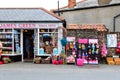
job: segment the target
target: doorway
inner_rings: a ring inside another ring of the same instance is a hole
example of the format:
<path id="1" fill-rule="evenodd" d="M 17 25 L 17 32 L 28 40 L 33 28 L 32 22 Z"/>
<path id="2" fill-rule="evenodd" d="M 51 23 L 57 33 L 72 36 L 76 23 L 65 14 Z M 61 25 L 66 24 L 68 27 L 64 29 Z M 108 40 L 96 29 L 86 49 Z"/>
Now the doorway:
<path id="1" fill-rule="evenodd" d="M 24 31 L 23 29 L 23 58 L 25 62 L 31 61 L 29 62 L 33 61 L 34 55 L 34 48 L 33 41 L 34 41 L 33 37 L 34 33 L 34 30 L 25 29 Z"/>

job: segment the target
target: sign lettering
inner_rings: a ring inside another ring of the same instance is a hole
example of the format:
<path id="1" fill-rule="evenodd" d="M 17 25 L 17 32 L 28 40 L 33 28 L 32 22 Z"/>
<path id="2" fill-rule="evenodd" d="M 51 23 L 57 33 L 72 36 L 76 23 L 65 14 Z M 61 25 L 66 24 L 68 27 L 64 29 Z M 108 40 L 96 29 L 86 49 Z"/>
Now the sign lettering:
<path id="1" fill-rule="evenodd" d="M 35 23 L 37 24 L 33 23 L 16 23 L 18 24 L 12 23 L 1 23 L 0 26 L 0 28 L 24 28 L 22 29 L 27 28 L 57 28 L 59 26 L 56 24 L 45 24 Z"/>

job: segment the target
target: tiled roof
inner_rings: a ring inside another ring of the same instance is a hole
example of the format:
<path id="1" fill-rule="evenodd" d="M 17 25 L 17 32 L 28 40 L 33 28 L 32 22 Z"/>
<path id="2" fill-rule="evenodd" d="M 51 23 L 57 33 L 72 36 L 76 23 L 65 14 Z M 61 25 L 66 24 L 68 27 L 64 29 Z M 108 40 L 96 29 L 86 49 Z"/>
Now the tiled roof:
<path id="1" fill-rule="evenodd" d="M 100 6 L 98 4 L 98 0 L 84 0 L 81 2 L 76 4 L 75 8 L 80 8 L 89 7 L 96 6 Z"/>
<path id="2" fill-rule="evenodd" d="M 107 31 L 107 29 L 104 24 L 83 24 L 79 25 L 77 24 L 69 24 L 68 26 L 67 24 L 67 29 L 96 29 L 98 31 Z"/>
<path id="3" fill-rule="evenodd" d="M 60 21 L 64 19 L 50 12 L 43 8 L 0 8 L 0 21 Z"/>
<path id="4" fill-rule="evenodd" d="M 95 6 L 99 7 L 101 5 L 98 4 L 98 0 L 81 0 L 78 2 L 76 2 L 76 6 L 73 7 L 75 8 L 69 8 L 68 5 L 60 8 L 60 10 L 66 10 L 80 8 L 84 8 L 95 7 Z M 105 4 L 108 5 L 116 4 L 120 3 L 120 0 L 112 0 L 109 4 Z M 57 11 L 57 9 L 53 9 L 52 11 Z"/>

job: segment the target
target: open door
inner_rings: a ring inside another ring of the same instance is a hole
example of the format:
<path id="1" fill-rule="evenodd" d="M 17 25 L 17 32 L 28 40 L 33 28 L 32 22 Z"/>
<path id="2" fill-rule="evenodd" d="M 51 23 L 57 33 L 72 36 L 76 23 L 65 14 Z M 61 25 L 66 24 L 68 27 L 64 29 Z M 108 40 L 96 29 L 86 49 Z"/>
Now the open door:
<path id="1" fill-rule="evenodd" d="M 32 61 L 33 61 L 34 55 L 34 51 L 33 48 L 34 50 L 33 40 L 34 40 L 33 36 L 34 34 L 34 30 L 29 30 L 27 29 L 23 31 L 23 58 L 25 62 Z"/>

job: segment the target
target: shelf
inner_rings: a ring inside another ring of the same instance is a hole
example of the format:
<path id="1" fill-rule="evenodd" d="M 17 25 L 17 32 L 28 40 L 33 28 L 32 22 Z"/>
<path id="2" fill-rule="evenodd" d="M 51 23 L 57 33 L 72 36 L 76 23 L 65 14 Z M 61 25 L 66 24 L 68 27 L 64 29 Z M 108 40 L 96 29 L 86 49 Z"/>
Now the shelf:
<path id="1" fill-rule="evenodd" d="M 0 38 L 2 40 L 11 40 L 13 38 Z"/>
<path id="2" fill-rule="evenodd" d="M 23 54 L 2 54 L 2 56 L 16 56 L 21 55 Z"/>
<path id="3" fill-rule="evenodd" d="M 12 44 L 12 42 L 2 42 L 2 44 Z"/>
<path id="4" fill-rule="evenodd" d="M 76 62 L 65 62 L 68 64 L 74 64 Z"/>
<path id="5" fill-rule="evenodd" d="M 12 50 L 12 48 L 10 47 L 2 47 L 2 49 L 8 50 Z"/>
<path id="6" fill-rule="evenodd" d="M 40 33 L 44 33 L 42 34 L 49 33 L 59 33 L 57 32 L 38 32 Z"/>
<path id="7" fill-rule="evenodd" d="M 35 54 L 35 56 L 51 56 L 51 54 Z"/>
<path id="8" fill-rule="evenodd" d="M 14 32 L 0 32 L 0 34 L 12 34 Z"/>

